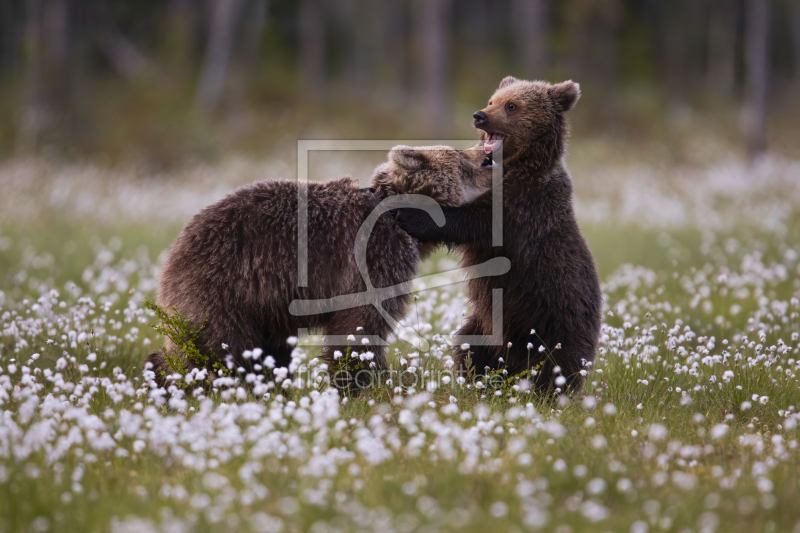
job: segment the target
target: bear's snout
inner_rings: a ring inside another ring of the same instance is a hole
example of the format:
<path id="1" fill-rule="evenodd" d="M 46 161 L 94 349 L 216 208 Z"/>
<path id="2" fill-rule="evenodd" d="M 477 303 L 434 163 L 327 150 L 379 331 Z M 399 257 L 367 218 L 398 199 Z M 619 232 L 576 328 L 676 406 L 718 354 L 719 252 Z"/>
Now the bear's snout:
<path id="1" fill-rule="evenodd" d="M 473 123 L 476 127 L 480 126 L 484 124 L 488 121 L 488 116 L 482 111 L 476 111 L 473 115 Z"/>

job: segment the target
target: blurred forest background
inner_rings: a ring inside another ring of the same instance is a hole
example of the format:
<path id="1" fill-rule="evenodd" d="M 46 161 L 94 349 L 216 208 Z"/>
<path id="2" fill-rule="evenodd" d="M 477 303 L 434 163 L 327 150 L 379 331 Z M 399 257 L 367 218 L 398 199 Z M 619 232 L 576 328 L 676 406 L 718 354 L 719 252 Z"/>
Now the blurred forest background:
<path id="1" fill-rule="evenodd" d="M 698 138 L 718 138 L 735 153 L 756 157 L 766 149 L 800 157 L 800 0 L 145 0 L 1 0 L 0 5 L 0 156 L 28 155 L 118 163 L 133 162 L 164 169 L 192 160 L 209 161 L 227 153 L 270 154 L 293 150 L 298 138 L 472 138 L 471 113 L 481 107 L 504 75 L 558 81 L 569 78 L 581 83 L 584 97 L 572 116 L 577 139 L 601 138 L 623 148 L 651 143 L 678 161 Z"/>

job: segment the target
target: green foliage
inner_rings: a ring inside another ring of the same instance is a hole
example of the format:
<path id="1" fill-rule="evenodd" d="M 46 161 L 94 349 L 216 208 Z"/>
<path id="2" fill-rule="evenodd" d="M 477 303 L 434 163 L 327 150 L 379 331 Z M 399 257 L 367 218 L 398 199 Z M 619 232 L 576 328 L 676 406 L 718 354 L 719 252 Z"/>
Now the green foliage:
<path id="1" fill-rule="evenodd" d="M 360 387 L 356 383 L 373 385 L 381 385 L 376 382 L 376 376 L 372 371 L 367 361 L 362 360 L 352 348 L 348 346 L 343 354 L 337 358 L 334 355 L 333 370 L 333 379 L 337 382 L 336 386 L 340 388 L 346 395 Z M 320 386 L 324 389 L 324 384 Z"/>
<path id="2" fill-rule="evenodd" d="M 508 374 L 507 365 L 488 371 L 485 375 L 485 386 L 490 393 L 497 391 L 502 392 L 501 396 L 506 398 L 519 397 L 523 394 L 529 392 L 538 379 L 543 379 L 539 374 L 540 370 L 544 366 L 545 360 L 542 360 L 523 371 L 515 374 Z"/>
<path id="3" fill-rule="evenodd" d="M 219 375 L 230 375 L 230 371 L 219 360 L 209 363 L 209 357 L 201 352 L 197 345 L 197 341 L 208 320 L 207 316 L 198 328 L 193 328 L 187 316 L 178 312 L 176 308 L 172 307 L 172 313 L 168 313 L 160 306 L 148 300 L 143 303 L 144 307 L 154 312 L 159 322 L 149 324 L 156 332 L 169 339 L 176 346 L 177 350 L 169 350 L 163 345 L 162 349 L 166 360 L 173 372 L 185 376 L 191 365 L 202 368 L 209 368 Z M 185 388 L 188 384 L 180 379 L 178 386 Z"/>

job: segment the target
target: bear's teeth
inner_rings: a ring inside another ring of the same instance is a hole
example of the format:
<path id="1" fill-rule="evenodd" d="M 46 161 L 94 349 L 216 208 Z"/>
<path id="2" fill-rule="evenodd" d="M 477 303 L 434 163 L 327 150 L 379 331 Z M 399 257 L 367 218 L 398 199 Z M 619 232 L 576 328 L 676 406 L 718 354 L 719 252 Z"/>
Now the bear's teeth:
<path id="1" fill-rule="evenodd" d="M 497 146 L 504 138 L 504 136 L 499 134 L 490 134 L 487 139 L 484 143 L 484 150 L 486 154 L 490 154 L 494 151 Z"/>

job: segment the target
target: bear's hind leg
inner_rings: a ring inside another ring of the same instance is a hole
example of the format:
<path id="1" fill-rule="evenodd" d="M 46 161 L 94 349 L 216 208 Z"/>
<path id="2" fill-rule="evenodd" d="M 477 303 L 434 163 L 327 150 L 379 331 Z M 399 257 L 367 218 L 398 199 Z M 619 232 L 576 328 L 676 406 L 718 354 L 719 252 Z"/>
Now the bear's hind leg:
<path id="1" fill-rule="evenodd" d="M 293 350 L 292 346 L 285 342 L 275 341 L 271 341 L 260 349 L 263 349 L 262 361 L 264 361 L 267 356 L 271 356 L 275 359 L 275 368 L 288 367 L 291 362 L 291 354 Z"/>
<path id="2" fill-rule="evenodd" d="M 461 376 L 468 377 L 471 368 L 475 377 L 485 374 L 487 372 L 486 367 L 495 368 L 496 364 L 492 367 L 492 360 L 496 355 L 491 346 L 473 345 L 471 343 L 467 349 L 462 349 L 463 344 L 468 344 L 463 336 L 488 335 L 481 328 L 476 315 L 471 315 L 465 322 L 457 333 L 455 338 L 456 344 L 454 355 L 455 366 Z"/>
<path id="3" fill-rule="evenodd" d="M 144 366 L 147 367 L 150 362 L 150 366 L 149 370 L 155 374 L 154 380 L 159 387 L 165 388 L 167 384 L 165 377 L 173 373 L 173 372 L 164 355 L 163 351 L 159 350 L 148 355 L 145 360 Z"/>

